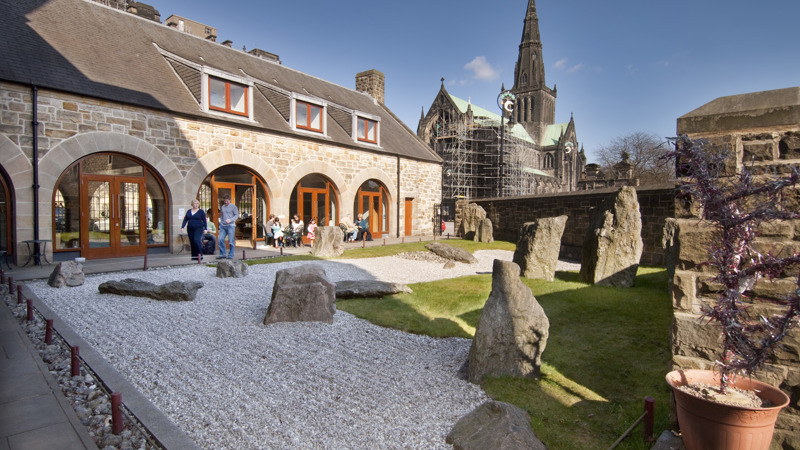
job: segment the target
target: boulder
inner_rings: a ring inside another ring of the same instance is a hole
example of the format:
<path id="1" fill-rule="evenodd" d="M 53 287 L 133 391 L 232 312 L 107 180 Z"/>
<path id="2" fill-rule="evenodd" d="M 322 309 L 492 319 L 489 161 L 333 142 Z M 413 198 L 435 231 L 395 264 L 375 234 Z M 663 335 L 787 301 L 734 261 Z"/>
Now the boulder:
<path id="1" fill-rule="evenodd" d="M 633 187 L 626 186 L 620 189 L 615 197 L 610 197 L 593 213 L 588 231 L 584 240 L 580 273 L 579 277 L 581 281 L 597 285 L 623 288 L 633 286 L 643 249 L 641 216 L 636 192 Z"/>
<path id="2" fill-rule="evenodd" d="M 48 285 L 52 287 L 59 288 L 66 285 L 71 287 L 83 285 L 85 278 L 82 268 L 83 268 L 82 264 L 74 261 L 66 261 L 64 262 L 59 262 L 51 273 L 48 280 Z"/>
<path id="3" fill-rule="evenodd" d="M 480 222 L 487 217 L 486 212 L 482 207 L 474 203 L 470 203 L 461 209 L 461 221 L 459 231 L 463 239 L 470 240 L 474 240 L 479 227 Z"/>
<path id="4" fill-rule="evenodd" d="M 216 277 L 221 278 L 227 278 L 231 277 L 236 278 L 241 278 L 248 275 L 248 265 L 244 262 L 240 260 L 230 260 L 224 259 L 217 262 Z"/>
<path id="5" fill-rule="evenodd" d="M 566 215 L 554 217 L 539 218 L 531 222 L 524 223 L 520 231 L 520 236 L 513 257 L 513 262 L 519 265 L 521 271 L 521 275 L 525 277 L 553 281 L 558 261 L 561 241 L 567 219 Z"/>
<path id="6" fill-rule="evenodd" d="M 425 247 L 432 252 L 441 257 L 450 260 L 466 263 L 476 263 L 477 259 L 467 251 L 460 248 L 453 247 L 449 245 L 434 241 L 426 244 Z"/>
<path id="7" fill-rule="evenodd" d="M 478 384 L 487 376 L 510 376 L 538 378 L 540 374 L 541 356 L 545 349 L 549 333 L 549 320 L 530 290 L 520 279 L 520 270 L 518 265 L 512 262 L 495 260 L 493 266 L 492 289 L 481 313 L 469 353 L 467 377 L 469 381 Z"/>
<path id="8" fill-rule="evenodd" d="M 443 269 L 451 269 L 456 267 L 455 261 L 451 260 L 449 260 L 444 264 Z"/>
<path id="9" fill-rule="evenodd" d="M 328 323 L 332 323 L 335 310 L 336 286 L 327 279 L 325 271 L 321 266 L 313 264 L 307 264 L 298 267 L 283 269 L 276 272 L 275 280 L 271 300 L 263 322 L 265 325 L 278 322 L 316 321 Z"/>
<path id="10" fill-rule="evenodd" d="M 479 221 L 477 232 L 475 233 L 474 242 L 489 243 L 493 242 L 493 226 L 490 218 L 484 218 Z"/>
<path id="11" fill-rule="evenodd" d="M 340 227 L 326 226 L 321 226 L 316 229 L 315 239 L 311 251 L 312 255 L 320 257 L 336 257 L 341 256 L 345 249 L 344 240 L 344 233 Z"/>
<path id="12" fill-rule="evenodd" d="M 141 280 L 128 278 L 123 280 L 109 281 L 103 283 L 99 285 L 98 289 L 100 293 L 153 298 L 157 300 L 188 301 L 194 300 L 198 289 L 203 287 L 203 282 L 194 282 L 174 281 L 160 285 L 155 284 Z"/>
<path id="13" fill-rule="evenodd" d="M 508 403 L 490 400 L 481 405 L 473 411 L 458 420 L 446 438 L 446 442 L 452 445 L 455 450 L 511 449 L 542 450 L 548 449 L 536 436 L 530 425 L 530 419 L 527 412 L 518 407 Z"/>
<path id="14" fill-rule="evenodd" d="M 399 293 L 412 293 L 412 290 L 404 284 L 371 280 L 358 280 L 354 281 L 341 281 L 336 283 L 336 299 L 361 298 L 378 298 Z"/>

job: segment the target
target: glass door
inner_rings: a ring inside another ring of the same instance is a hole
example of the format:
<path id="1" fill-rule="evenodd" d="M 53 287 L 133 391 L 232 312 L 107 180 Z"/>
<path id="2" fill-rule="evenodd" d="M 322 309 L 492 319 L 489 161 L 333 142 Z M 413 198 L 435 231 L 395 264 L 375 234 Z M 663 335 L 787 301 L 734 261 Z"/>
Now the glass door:
<path id="1" fill-rule="evenodd" d="M 99 258 L 142 255 L 146 253 L 145 231 L 147 222 L 141 220 L 144 203 L 144 183 L 142 179 L 110 176 L 87 175 L 83 177 L 81 199 L 85 204 L 81 211 L 82 247 L 86 250 L 85 256 L 89 258 Z"/>
<path id="2" fill-rule="evenodd" d="M 215 212 L 215 224 L 219 228 L 219 219 L 222 215 L 217 212 L 223 203 L 223 199 L 225 195 L 229 195 L 231 199 L 231 203 L 237 206 L 239 215 L 235 222 L 236 227 L 235 236 L 237 246 L 249 245 L 254 247 L 257 234 L 255 207 L 253 196 L 255 192 L 255 185 L 251 184 L 227 183 L 212 182 L 216 198 L 211 198 L 214 204 L 220 205 Z"/>

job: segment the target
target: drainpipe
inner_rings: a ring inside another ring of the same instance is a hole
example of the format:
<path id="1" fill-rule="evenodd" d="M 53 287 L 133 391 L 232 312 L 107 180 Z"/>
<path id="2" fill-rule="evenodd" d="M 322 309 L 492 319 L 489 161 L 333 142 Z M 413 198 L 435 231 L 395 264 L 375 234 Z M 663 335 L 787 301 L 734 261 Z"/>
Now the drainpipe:
<path id="1" fill-rule="evenodd" d="M 38 160 L 38 116 L 37 112 L 38 96 L 38 88 L 34 85 L 31 86 L 32 92 L 32 155 L 33 177 L 33 237 L 34 240 L 39 240 L 39 187 Z"/>
<path id="2" fill-rule="evenodd" d="M 400 237 L 400 207 L 401 203 L 400 186 L 400 175 L 401 171 L 400 166 L 401 161 L 399 155 L 397 155 L 397 196 L 396 219 L 396 237 Z"/>

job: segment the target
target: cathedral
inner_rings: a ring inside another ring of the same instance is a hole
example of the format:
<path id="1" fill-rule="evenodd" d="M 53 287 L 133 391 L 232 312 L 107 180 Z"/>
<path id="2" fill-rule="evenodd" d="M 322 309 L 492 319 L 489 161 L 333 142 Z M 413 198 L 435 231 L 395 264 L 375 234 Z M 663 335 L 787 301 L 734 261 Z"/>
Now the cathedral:
<path id="1" fill-rule="evenodd" d="M 541 43 L 535 0 L 529 0 L 514 75 L 514 86 L 508 91 L 501 87 L 501 96 L 515 100 L 513 107 L 504 108 L 502 118 L 500 114 L 500 96 L 496 113 L 449 94 L 443 84 L 427 113 L 420 118 L 416 134 L 443 159 L 442 180 L 442 204 L 458 199 L 503 197 L 572 191 L 577 189 L 586 160 L 584 152 L 577 141 L 574 119 L 566 123 L 555 123 L 555 103 L 557 90 L 546 85 Z"/>

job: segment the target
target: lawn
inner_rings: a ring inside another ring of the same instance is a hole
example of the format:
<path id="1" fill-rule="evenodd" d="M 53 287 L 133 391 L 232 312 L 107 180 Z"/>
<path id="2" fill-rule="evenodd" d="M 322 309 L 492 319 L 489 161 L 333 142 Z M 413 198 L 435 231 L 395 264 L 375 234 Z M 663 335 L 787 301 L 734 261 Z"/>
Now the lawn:
<path id="1" fill-rule="evenodd" d="M 640 268 L 633 288 L 621 289 L 596 287 L 578 282 L 577 273 L 559 272 L 554 282 L 523 278 L 547 314 L 550 321 L 550 336 L 544 353 L 541 381 L 507 377 L 487 379 L 482 386 L 492 398 L 518 405 L 530 414 L 533 428 L 539 438 L 551 449 L 591 449 L 608 448 L 643 413 L 645 395 L 656 399 L 655 437 L 668 427 L 669 389 L 664 380 L 670 358 L 669 334 L 672 312 L 667 289 L 666 270 L 657 268 Z M 410 285 L 414 294 L 402 294 L 380 299 L 337 300 L 337 307 L 379 325 L 437 337 L 453 336 L 471 338 L 491 288 L 491 275 L 477 275 L 462 278 Z M 641 425 L 617 448 L 634 449 L 650 448 L 643 442 Z"/>
<path id="2" fill-rule="evenodd" d="M 643 414 L 645 396 L 655 397 L 655 438 L 669 426 L 669 388 L 664 379 L 671 357 L 669 339 L 672 310 L 667 288 L 667 278 L 665 269 L 640 267 L 634 287 L 629 289 L 595 287 L 578 281 L 577 272 L 558 272 L 554 282 L 521 278 L 531 289 L 548 316 L 550 323 L 549 341 L 543 355 L 542 376 L 540 380 L 505 377 L 485 379 L 482 387 L 494 399 L 514 404 L 526 410 L 531 416 L 531 424 L 538 437 L 551 449 L 607 449 Z M 436 337 L 472 337 L 483 306 L 491 291 L 491 275 L 486 274 L 410 285 L 414 292 L 377 299 L 338 300 L 337 307 L 378 325 Z M 340 258 L 361 258 L 386 256 L 402 252 L 425 251 L 425 242 L 411 242 L 403 244 L 349 249 Z M 494 249 L 514 250 L 514 243 L 498 241 L 488 244 L 452 239 L 441 242 L 470 251 Z M 625 449 L 647 449 L 641 424 L 616 448 Z M 309 255 L 246 261 L 251 264 L 320 259 Z"/>

